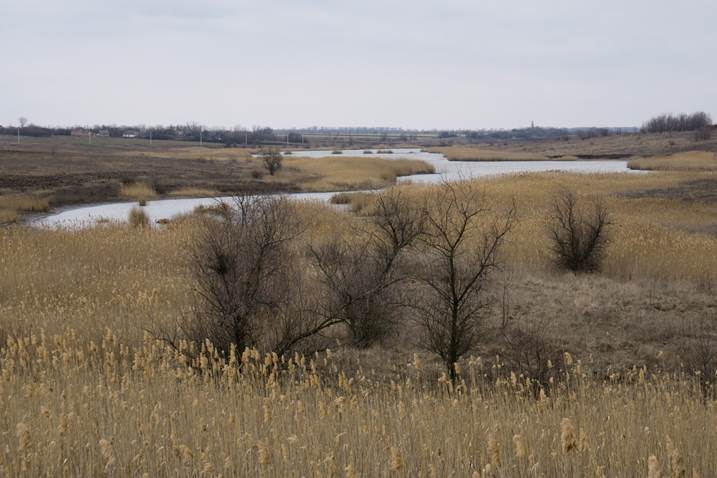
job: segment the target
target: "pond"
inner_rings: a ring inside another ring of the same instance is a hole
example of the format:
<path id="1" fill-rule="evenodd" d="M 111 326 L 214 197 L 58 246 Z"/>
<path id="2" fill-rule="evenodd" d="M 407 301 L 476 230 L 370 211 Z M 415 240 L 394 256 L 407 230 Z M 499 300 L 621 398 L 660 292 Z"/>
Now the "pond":
<path id="1" fill-rule="evenodd" d="M 407 159 L 417 159 L 422 160 L 434 166 L 436 174 L 413 175 L 399 178 L 400 182 L 409 181 L 416 183 L 433 183 L 445 180 L 449 181 L 476 177 L 529 172 L 560 171 L 586 173 L 604 173 L 635 172 L 627 168 L 627 160 L 530 161 L 449 161 L 441 154 L 424 152 L 418 149 L 392 149 L 392 153 L 378 152 L 374 149 L 369 155 L 363 150 L 342 150 L 341 154 L 336 154 L 329 150 L 313 151 L 299 151 L 292 153 L 297 157 L 360 156 L 381 158 L 394 160 Z M 76 227 L 89 226 L 101 220 L 126 221 L 130 210 L 138 204 L 134 202 L 121 202 L 66 208 L 52 214 L 32 219 L 29 223 L 42 227 Z M 230 198 L 191 198 L 189 199 L 166 199 L 149 201 L 144 209 L 152 222 L 171 218 L 184 213 L 188 213 L 198 206 L 209 206 Z M 290 193 L 285 196 L 301 200 L 328 202 L 335 192 L 321 193 Z"/>

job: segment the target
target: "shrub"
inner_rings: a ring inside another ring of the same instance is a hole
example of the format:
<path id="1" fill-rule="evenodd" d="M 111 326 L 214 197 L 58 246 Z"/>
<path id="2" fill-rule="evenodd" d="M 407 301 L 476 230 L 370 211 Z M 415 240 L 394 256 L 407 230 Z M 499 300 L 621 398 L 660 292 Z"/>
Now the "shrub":
<path id="1" fill-rule="evenodd" d="M 592 204 L 584 205 L 580 204 L 576 195 L 572 191 L 565 189 L 556 195 L 548 222 L 548 230 L 555 262 L 558 267 L 577 272 L 593 272 L 600 269 L 608 239 L 608 229 L 611 224 L 608 212 L 601 200 L 593 200 Z"/>
<path id="2" fill-rule="evenodd" d="M 262 153 L 262 159 L 264 167 L 272 176 L 281 169 L 283 161 L 283 156 L 278 150 L 274 149 L 268 149 Z"/>
<path id="3" fill-rule="evenodd" d="M 190 261 L 194 278 L 194 286 L 196 301 L 195 314 L 184 327 L 185 334 L 196 343 L 201 344 L 207 340 L 225 354 L 233 347 L 243 351 L 246 347 L 256 347 L 264 351 L 284 354 L 304 340 L 336 322 L 311 313 L 315 309 L 311 304 L 312 295 L 302 278 L 301 255 L 295 243 L 306 227 L 291 203 L 285 198 L 269 196 L 241 196 L 236 198 L 229 214 L 221 220 L 205 217 L 200 233 L 190 247 Z"/>

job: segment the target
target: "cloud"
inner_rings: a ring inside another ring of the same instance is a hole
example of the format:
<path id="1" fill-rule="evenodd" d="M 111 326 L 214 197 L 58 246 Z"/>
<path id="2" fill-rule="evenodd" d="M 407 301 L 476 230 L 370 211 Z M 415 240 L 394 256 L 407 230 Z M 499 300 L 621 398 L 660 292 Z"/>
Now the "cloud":
<path id="1" fill-rule="evenodd" d="M 268 124 L 278 126 L 318 124 L 368 125 L 385 124 L 410 127 L 510 127 L 535 122 L 555 125 L 638 124 L 646 117 L 659 112 L 704 109 L 717 116 L 717 96 L 713 94 L 717 49 L 717 7 L 709 0 L 687 0 L 676 9 L 674 2 L 640 0 L 595 2 L 560 0 L 537 2 L 529 0 L 362 1 L 324 0 L 233 1 L 131 0 L 124 2 L 26 0 L 4 4 L 0 25 L 0 41 L 7 47 L 0 87 L 4 94 L 0 122 L 12 122 L 21 114 L 45 123 L 141 122 L 162 123 L 196 120 L 209 124 Z"/>

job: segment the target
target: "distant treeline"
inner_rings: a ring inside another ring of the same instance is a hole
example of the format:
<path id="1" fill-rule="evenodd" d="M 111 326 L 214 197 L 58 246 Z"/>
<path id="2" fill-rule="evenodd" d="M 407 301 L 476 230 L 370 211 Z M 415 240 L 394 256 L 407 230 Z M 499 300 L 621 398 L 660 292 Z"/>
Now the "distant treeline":
<path id="1" fill-rule="evenodd" d="M 300 134 L 290 133 L 279 136 L 273 129 L 266 127 L 257 127 L 250 130 L 235 129 L 231 130 L 223 129 L 207 129 L 195 124 L 145 127 L 147 126 L 138 126 L 97 125 L 92 127 L 44 127 L 31 124 L 21 127 L 20 132 L 21 136 L 39 137 L 81 135 L 85 136 L 89 135 L 119 138 L 124 137 L 162 140 L 199 141 L 210 143 L 220 143 L 229 146 L 271 144 L 296 143 L 301 143 L 303 138 Z M 14 135 L 18 133 L 18 126 L 0 126 L 0 135 Z"/>
<path id="2" fill-rule="evenodd" d="M 642 128 L 642 132 L 655 133 L 675 132 L 684 131 L 697 131 L 706 128 L 711 127 L 712 121 L 710 115 L 704 112 L 698 112 L 690 114 L 681 114 L 677 115 L 667 114 L 660 115 L 652 118 L 645 123 Z"/>

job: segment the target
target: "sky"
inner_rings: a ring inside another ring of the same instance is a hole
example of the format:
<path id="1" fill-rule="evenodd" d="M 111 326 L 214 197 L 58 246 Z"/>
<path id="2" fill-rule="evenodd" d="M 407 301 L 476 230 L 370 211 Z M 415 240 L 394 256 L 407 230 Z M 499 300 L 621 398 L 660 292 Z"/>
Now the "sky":
<path id="1" fill-rule="evenodd" d="M 713 0 L 449 0 L 437 1 L 351 0 L 204 0 L 0 0 L 0 125 L 16 124 L 20 115 L 39 125 L 150 124 L 196 123 L 226 127 L 387 126 L 409 128 L 513 128 L 534 124 L 545 126 L 637 126 L 657 113 L 705 111 L 717 119 L 717 2 Z"/>

